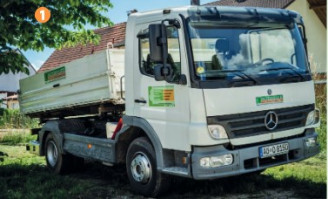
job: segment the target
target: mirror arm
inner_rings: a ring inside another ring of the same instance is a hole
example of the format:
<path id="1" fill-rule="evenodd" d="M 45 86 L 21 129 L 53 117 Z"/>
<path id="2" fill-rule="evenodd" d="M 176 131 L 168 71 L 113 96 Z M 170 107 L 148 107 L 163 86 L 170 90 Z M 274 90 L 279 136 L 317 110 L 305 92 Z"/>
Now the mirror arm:
<path id="1" fill-rule="evenodd" d="M 179 82 L 177 82 L 181 85 L 186 85 L 187 84 L 187 80 L 186 75 L 182 74 L 181 74 L 179 78 Z"/>
<path id="2" fill-rule="evenodd" d="M 300 26 L 301 26 L 303 31 L 301 32 L 303 40 L 305 40 L 307 43 L 307 41 L 306 37 L 307 39 L 306 35 L 305 28 L 304 24 L 300 23 L 296 24 Z"/>
<path id="3" fill-rule="evenodd" d="M 167 67 L 168 51 L 167 38 L 166 31 L 166 27 L 165 22 L 168 22 L 169 24 L 174 26 L 178 28 L 181 28 L 181 26 L 178 20 L 174 19 L 166 19 L 161 22 L 162 26 L 161 27 L 161 37 L 159 41 L 159 45 L 160 43 L 163 49 L 163 71 L 162 71 L 164 75 L 165 79 L 167 79 L 167 76 L 170 75 L 170 71 L 171 72 L 169 67 Z"/>
<path id="4" fill-rule="evenodd" d="M 166 20 L 168 21 L 170 25 L 172 25 L 178 29 L 182 28 L 181 27 L 181 26 L 178 20 L 174 19 L 169 19 L 171 20 Z"/>
<path id="5" fill-rule="evenodd" d="M 164 38 L 158 38 L 158 42 L 157 40 L 158 44 L 163 45 L 167 43 Z"/>
<path id="6" fill-rule="evenodd" d="M 302 31 L 300 31 L 300 35 L 301 34 L 305 49 L 306 53 L 307 54 L 308 54 L 307 47 L 307 42 L 306 31 L 305 27 L 303 23 L 298 23 L 296 24 L 302 28 Z"/>
<path id="7" fill-rule="evenodd" d="M 166 43 L 168 43 L 164 40 L 166 39 L 165 29 L 166 27 L 164 23 L 167 20 L 163 20 L 161 24 L 162 24 L 161 29 L 161 35 L 160 42 L 162 43 L 160 43 L 163 49 L 162 51 L 163 53 L 163 66 L 164 66 L 162 71 L 165 78 L 165 80 L 168 73 L 167 72 L 168 69 L 167 68 L 167 62 L 168 54 L 167 50 L 168 51 Z"/>
<path id="8" fill-rule="evenodd" d="M 311 74 L 311 70 L 308 54 L 307 41 L 306 32 L 305 25 L 302 23 L 297 23 L 298 29 L 299 30 L 302 37 L 303 42 L 305 50 L 306 55 L 308 62 L 308 67 Z M 301 32 L 299 27 L 303 28 L 302 29 L 302 30 Z"/>

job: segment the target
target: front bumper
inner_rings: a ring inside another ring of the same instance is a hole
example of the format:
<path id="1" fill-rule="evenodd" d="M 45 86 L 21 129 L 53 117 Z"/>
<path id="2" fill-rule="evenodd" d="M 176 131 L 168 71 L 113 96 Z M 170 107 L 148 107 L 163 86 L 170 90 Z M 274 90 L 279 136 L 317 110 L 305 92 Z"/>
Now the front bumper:
<path id="1" fill-rule="evenodd" d="M 208 147 L 194 147 L 194 151 L 192 155 L 192 175 L 194 179 L 213 179 L 243 174 L 265 169 L 271 167 L 279 165 L 298 161 L 314 156 L 320 152 L 320 148 L 319 144 L 310 147 L 306 146 L 306 141 L 308 138 L 317 137 L 316 133 L 299 138 L 296 138 L 268 144 L 254 146 L 235 150 L 228 150 L 221 145 Z M 205 168 L 200 166 L 200 159 L 204 157 L 217 156 L 224 155 L 227 154 L 232 154 L 234 159 L 233 163 L 231 165 L 219 167 L 211 168 Z M 289 143 L 289 152 L 285 154 L 267 158 L 260 158 L 259 153 L 259 148 L 265 146 L 277 144 L 281 143 Z"/>
<path id="2" fill-rule="evenodd" d="M 26 150 L 33 154 L 38 155 L 40 155 L 40 143 L 37 141 L 33 141 L 29 142 L 26 146 Z"/>

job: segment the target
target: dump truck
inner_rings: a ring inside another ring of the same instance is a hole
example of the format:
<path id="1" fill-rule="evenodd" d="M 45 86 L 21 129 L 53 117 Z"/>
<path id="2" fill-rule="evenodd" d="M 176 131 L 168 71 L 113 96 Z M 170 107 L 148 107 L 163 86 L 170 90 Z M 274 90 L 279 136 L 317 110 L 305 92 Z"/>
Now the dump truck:
<path id="1" fill-rule="evenodd" d="M 36 74 L 20 81 L 20 103 L 21 111 L 28 116 L 40 119 L 43 128 L 31 130 L 33 134 L 37 134 L 38 138 L 27 146 L 28 150 L 46 158 L 47 165 L 54 173 L 62 173 L 76 170 L 83 165 L 84 160 L 94 160 L 109 166 L 114 165 L 125 165 L 128 177 L 133 190 L 141 194 L 154 197 L 164 192 L 169 185 L 172 175 L 199 180 L 207 180 L 258 172 L 270 167 L 298 161 L 311 157 L 320 152 L 315 129 L 320 125 L 319 110 L 315 108 L 315 92 L 307 55 L 305 27 L 301 15 L 290 10 L 243 7 L 189 6 L 147 12 L 132 13 L 128 18 L 125 41 L 125 49 L 114 49 L 109 42 L 107 49 L 64 64 L 54 69 Z"/>

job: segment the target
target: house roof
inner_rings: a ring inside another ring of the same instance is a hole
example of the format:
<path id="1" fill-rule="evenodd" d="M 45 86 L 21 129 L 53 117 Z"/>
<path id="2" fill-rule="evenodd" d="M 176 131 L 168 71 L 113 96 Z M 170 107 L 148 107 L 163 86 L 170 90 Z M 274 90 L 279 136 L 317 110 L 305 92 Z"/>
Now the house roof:
<path id="1" fill-rule="evenodd" d="M 326 28 L 326 18 L 327 12 L 326 8 L 327 4 L 327 1 L 319 0 L 307 0 L 309 4 L 310 9 L 313 9 L 314 11 L 318 16 L 321 21 L 324 25 Z"/>
<path id="2" fill-rule="evenodd" d="M 53 68 L 69 62 L 83 57 L 87 55 L 93 54 L 95 52 L 103 50 L 107 48 L 107 43 L 112 42 L 116 46 L 120 46 L 124 45 L 125 36 L 126 22 L 120 23 L 115 25 L 111 27 L 107 27 L 94 30 L 95 33 L 100 35 L 101 37 L 100 43 L 97 45 L 89 44 L 85 46 L 80 45 L 75 47 L 65 48 L 59 50 L 55 50 L 51 55 L 45 62 L 41 67 L 38 72 L 49 70 Z"/>
<path id="3" fill-rule="evenodd" d="M 251 7 L 255 7 L 274 8 L 285 8 L 293 2 L 295 1 L 293 0 L 219 0 L 221 1 L 217 1 L 206 4 L 204 5 L 217 6 L 230 6 Z"/>

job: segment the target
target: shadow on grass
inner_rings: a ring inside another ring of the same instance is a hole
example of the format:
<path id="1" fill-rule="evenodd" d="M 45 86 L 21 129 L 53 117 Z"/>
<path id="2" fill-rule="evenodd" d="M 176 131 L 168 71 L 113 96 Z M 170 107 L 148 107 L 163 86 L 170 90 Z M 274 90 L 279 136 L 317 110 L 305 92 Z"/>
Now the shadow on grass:
<path id="1" fill-rule="evenodd" d="M 14 163 L 16 164 L 0 165 L 0 198 L 73 198 L 77 196 L 82 193 L 84 188 L 83 185 L 75 186 L 73 184 L 78 184 L 78 180 L 67 176 L 61 176 L 50 173 L 48 169 L 44 165 L 34 164 L 25 165 Z"/>
<path id="2" fill-rule="evenodd" d="M 5 157 L 8 157 L 8 154 L 0 151 L 0 162 L 3 162 Z"/>
<path id="3" fill-rule="evenodd" d="M 86 163 L 82 171 L 63 176 L 52 174 L 45 166 L 39 165 L 20 165 L 16 164 L 0 166 L 0 198 L 45 198 L 81 198 L 85 199 L 90 198 L 143 198 L 142 196 L 132 193 L 130 189 L 128 178 L 127 178 L 125 165 L 120 165 L 112 167 L 107 167 L 97 163 Z M 254 175 L 240 176 L 208 181 L 197 181 L 189 179 L 179 178 L 173 178 L 172 187 L 163 198 L 205 198 L 223 196 L 231 194 L 236 196 L 246 194 L 256 194 L 270 190 L 277 190 L 290 191 L 300 198 L 326 198 L 326 183 L 316 183 L 305 180 L 299 180 L 291 177 L 278 180 L 268 175 Z"/>
<path id="4" fill-rule="evenodd" d="M 290 191 L 302 198 L 322 198 L 326 197 L 326 183 L 315 183 L 310 181 L 304 180 L 300 180 L 290 177 L 279 180 L 276 179 L 271 176 L 263 175 L 264 174 L 259 175 L 253 174 L 255 175 L 239 176 L 233 177 L 214 180 L 197 181 L 189 179 L 184 179 L 176 178 L 174 184 L 175 184 L 174 189 L 171 189 L 171 194 L 173 195 L 169 195 L 165 198 L 172 198 L 196 196 L 204 196 L 204 194 L 211 197 L 216 196 L 223 196 L 229 194 L 257 194 L 261 192 L 261 191 L 265 192 L 273 189 L 286 191 Z"/>
<path id="5" fill-rule="evenodd" d="M 171 188 L 166 195 L 162 196 L 165 198 L 194 198 L 215 197 L 233 194 L 257 194 L 263 191 L 264 193 L 269 190 L 280 190 L 292 193 L 301 198 L 322 198 L 326 197 L 326 183 L 317 183 L 307 180 L 301 180 L 292 177 L 288 177 L 281 180 L 276 179 L 269 175 L 259 174 L 245 175 L 233 177 L 214 180 L 210 180 L 198 181 L 190 179 L 180 178 L 176 177 L 172 178 L 172 184 Z M 92 198 L 93 194 L 97 193 L 97 196 L 102 198 L 117 196 L 136 197 L 140 198 L 140 196 L 133 194 L 130 189 L 128 178 L 127 178 L 125 165 L 121 165 L 112 167 L 108 167 L 98 164 L 92 163 L 88 163 L 82 173 L 72 174 L 81 179 L 92 179 L 98 182 L 94 184 L 92 191 L 90 191 L 87 198 Z"/>

